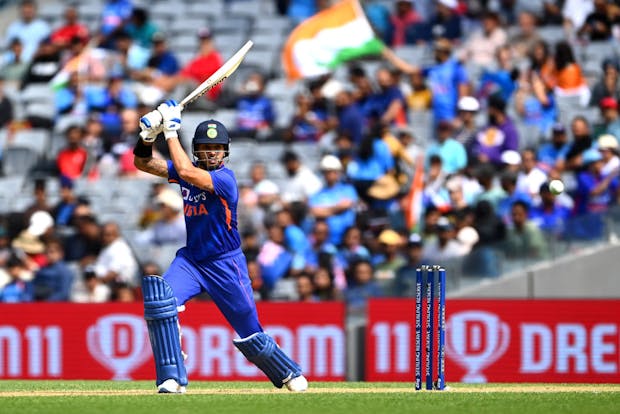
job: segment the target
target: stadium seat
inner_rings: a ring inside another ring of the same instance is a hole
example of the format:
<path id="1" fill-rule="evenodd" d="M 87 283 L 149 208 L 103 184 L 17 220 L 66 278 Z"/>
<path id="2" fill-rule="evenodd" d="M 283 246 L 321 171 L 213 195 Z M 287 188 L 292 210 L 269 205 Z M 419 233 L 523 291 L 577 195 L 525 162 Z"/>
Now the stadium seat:
<path id="1" fill-rule="evenodd" d="M 38 162 L 39 158 L 37 152 L 27 147 L 10 146 L 10 147 L 5 148 L 2 157 L 2 168 L 4 176 L 26 176 Z"/>

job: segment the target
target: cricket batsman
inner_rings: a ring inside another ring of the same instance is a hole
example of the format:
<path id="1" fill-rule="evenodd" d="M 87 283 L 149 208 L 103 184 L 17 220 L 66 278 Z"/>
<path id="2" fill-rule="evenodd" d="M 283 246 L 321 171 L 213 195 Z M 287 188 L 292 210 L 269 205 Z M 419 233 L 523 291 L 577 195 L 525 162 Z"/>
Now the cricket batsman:
<path id="1" fill-rule="evenodd" d="M 140 119 L 141 136 L 134 149 L 134 164 L 138 169 L 157 176 L 167 178 L 170 183 L 178 184 L 183 198 L 187 238 L 186 246 L 179 249 L 169 268 L 162 276 L 154 275 L 145 276 L 142 280 L 145 319 L 147 323 L 156 369 L 156 384 L 160 393 L 185 393 L 188 381 L 181 344 L 178 311 L 184 310 L 186 301 L 203 292 L 207 292 L 239 337 L 232 342 L 247 359 L 260 368 L 276 387 L 296 392 L 307 390 L 308 384 L 299 365 L 285 354 L 271 337 L 264 332 L 258 318 L 245 257 L 240 247 L 241 243 L 237 227 L 238 188 L 234 173 L 224 165 L 230 153 L 230 139 L 226 127 L 216 120 L 208 120 L 198 124 L 192 140 L 193 163 L 180 144 L 178 134 L 181 124 L 181 108 L 174 100 L 168 100 Z M 168 146 L 171 160 L 154 159 L 152 155 L 152 144 L 162 131 Z"/>

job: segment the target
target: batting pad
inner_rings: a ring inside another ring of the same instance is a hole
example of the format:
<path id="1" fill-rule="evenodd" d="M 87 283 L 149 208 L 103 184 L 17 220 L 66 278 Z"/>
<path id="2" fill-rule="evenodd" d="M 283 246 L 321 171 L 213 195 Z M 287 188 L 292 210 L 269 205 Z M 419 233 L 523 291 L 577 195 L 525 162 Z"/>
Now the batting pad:
<path id="1" fill-rule="evenodd" d="M 141 279 L 144 302 L 144 316 L 146 320 L 156 368 L 156 386 L 168 379 L 175 379 L 180 385 L 184 386 L 188 384 L 187 374 L 181 350 L 177 305 L 171 289 L 167 282 L 159 276 L 146 276 Z"/>
<path id="2" fill-rule="evenodd" d="M 301 370 L 300 366 L 286 355 L 272 338 L 263 332 L 257 332 L 245 338 L 233 340 L 233 344 L 240 350 L 247 359 L 261 369 L 276 387 L 281 388 L 285 383 L 291 379 L 301 375 Z"/>

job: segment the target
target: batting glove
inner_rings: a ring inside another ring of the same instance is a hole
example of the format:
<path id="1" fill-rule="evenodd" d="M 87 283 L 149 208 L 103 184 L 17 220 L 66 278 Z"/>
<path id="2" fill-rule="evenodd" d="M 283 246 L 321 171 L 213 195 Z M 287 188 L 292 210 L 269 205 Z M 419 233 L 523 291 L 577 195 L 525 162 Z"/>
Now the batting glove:
<path id="1" fill-rule="evenodd" d="M 177 133 L 181 126 L 181 109 L 174 100 L 168 100 L 163 103 L 159 105 L 157 109 L 161 114 L 163 118 L 163 129 L 165 138 L 167 139 L 178 136 Z"/>
<path id="2" fill-rule="evenodd" d="M 141 131 L 140 135 L 143 141 L 151 143 L 154 142 L 159 133 L 163 131 L 163 123 L 162 125 L 163 118 L 161 114 L 157 109 L 148 113 L 140 118 L 140 125 Z"/>

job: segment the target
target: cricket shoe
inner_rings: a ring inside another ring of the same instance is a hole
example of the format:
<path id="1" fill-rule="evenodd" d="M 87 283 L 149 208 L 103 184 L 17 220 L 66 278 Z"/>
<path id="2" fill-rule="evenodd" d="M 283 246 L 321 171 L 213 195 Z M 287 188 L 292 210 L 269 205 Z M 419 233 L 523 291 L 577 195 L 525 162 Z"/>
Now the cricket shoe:
<path id="1" fill-rule="evenodd" d="M 306 378 L 302 375 L 300 375 L 287 381 L 285 384 L 288 390 L 292 392 L 302 392 L 307 390 L 308 386 L 308 382 Z"/>
<path id="2" fill-rule="evenodd" d="M 184 386 L 179 385 L 177 381 L 173 379 L 168 379 L 158 386 L 158 392 L 161 393 L 173 393 L 184 394 L 186 391 L 186 387 Z"/>

